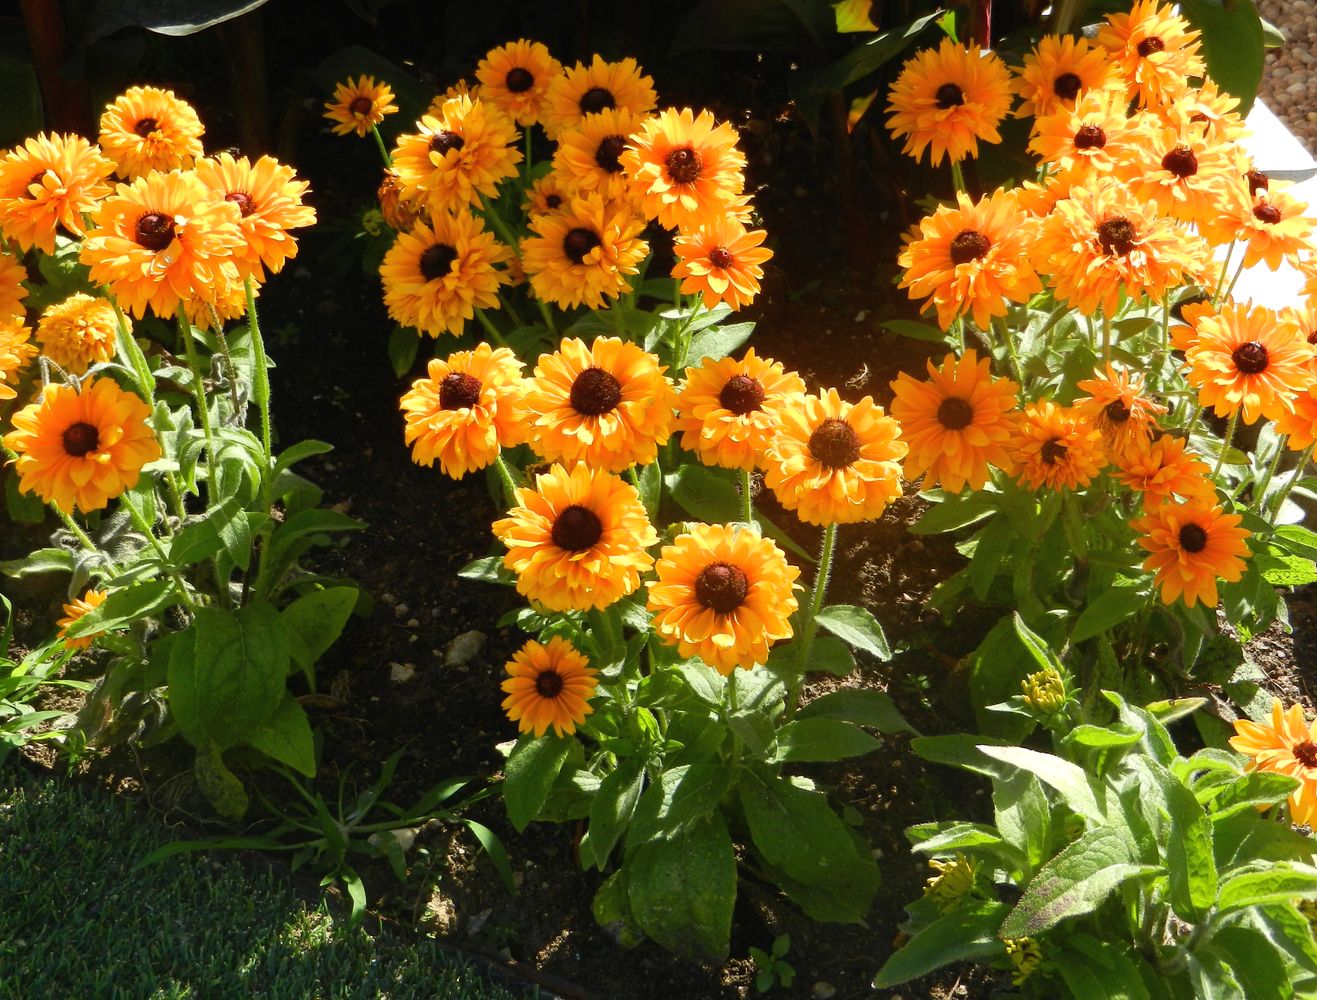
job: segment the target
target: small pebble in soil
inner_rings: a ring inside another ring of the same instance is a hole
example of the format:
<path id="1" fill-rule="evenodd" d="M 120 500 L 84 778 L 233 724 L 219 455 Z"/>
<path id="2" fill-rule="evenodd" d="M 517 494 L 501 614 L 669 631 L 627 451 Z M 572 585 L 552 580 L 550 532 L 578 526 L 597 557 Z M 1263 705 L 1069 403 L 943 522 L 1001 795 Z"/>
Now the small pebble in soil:
<path id="1" fill-rule="evenodd" d="M 410 610 L 409 606 L 405 603 L 397 604 L 394 609 L 396 617 L 402 618 L 408 614 Z"/>
<path id="2" fill-rule="evenodd" d="M 462 666 L 468 663 L 478 654 L 485 644 L 486 638 L 485 634 L 478 630 L 471 630 L 457 636 L 449 643 L 443 664 L 448 667 Z"/>
<path id="3" fill-rule="evenodd" d="M 819 981 L 814 983 L 811 989 L 811 996 L 819 1000 L 829 1000 L 837 995 L 837 988 L 831 984 L 825 981 Z"/>
<path id="4" fill-rule="evenodd" d="M 416 666 L 411 663 L 404 663 L 390 662 L 390 677 L 392 682 L 399 683 L 405 683 L 414 680 L 416 675 Z"/>
<path id="5" fill-rule="evenodd" d="M 466 927 L 467 934 L 471 936 L 477 935 L 488 920 L 492 913 L 492 908 L 488 908 L 472 916 L 468 921 Z"/>
<path id="6" fill-rule="evenodd" d="M 861 310 L 855 315 L 854 322 L 858 324 L 863 322 L 868 317 L 868 311 L 867 309 Z"/>
<path id="7" fill-rule="evenodd" d="M 411 628 L 416 628 L 420 626 L 419 620 L 415 618 L 410 618 L 406 623 L 406 627 Z"/>

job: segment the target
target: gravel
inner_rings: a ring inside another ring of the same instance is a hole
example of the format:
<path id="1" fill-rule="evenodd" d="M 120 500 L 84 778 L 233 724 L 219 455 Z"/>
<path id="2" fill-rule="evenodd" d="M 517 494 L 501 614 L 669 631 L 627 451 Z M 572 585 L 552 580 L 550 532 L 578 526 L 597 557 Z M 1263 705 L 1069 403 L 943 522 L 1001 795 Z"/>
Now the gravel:
<path id="1" fill-rule="evenodd" d="M 1317 155 L 1317 0 L 1259 0 L 1258 9 L 1263 18 L 1280 28 L 1287 38 L 1286 45 L 1268 53 L 1259 94 L 1267 105 L 1288 127 L 1310 151 Z"/>

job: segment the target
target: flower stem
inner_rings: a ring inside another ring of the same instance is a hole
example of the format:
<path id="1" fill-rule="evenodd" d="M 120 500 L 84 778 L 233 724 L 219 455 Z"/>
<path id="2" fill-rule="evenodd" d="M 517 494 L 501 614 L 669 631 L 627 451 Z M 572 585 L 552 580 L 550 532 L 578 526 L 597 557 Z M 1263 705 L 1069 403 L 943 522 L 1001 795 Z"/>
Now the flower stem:
<path id="1" fill-rule="evenodd" d="M 1212 305 L 1214 310 L 1220 303 L 1228 269 L 1236 244 L 1232 241 L 1228 247 L 1225 257 L 1223 258 L 1221 270 L 1218 277 L 1216 290 L 1212 298 Z"/>
<path id="2" fill-rule="evenodd" d="M 536 299 L 544 322 L 549 331 L 552 335 L 557 336 L 557 330 L 550 310 L 547 304 L 542 300 Z"/>
<path id="3" fill-rule="evenodd" d="M 268 372 L 267 358 L 260 329 L 252 279 L 248 277 L 245 281 L 247 316 L 254 357 L 253 384 L 253 394 L 258 405 L 260 415 L 262 447 L 267 469 L 272 460 L 272 438 L 270 408 L 270 388 Z"/>
<path id="4" fill-rule="evenodd" d="M 525 175 L 528 180 L 533 166 L 532 136 L 532 125 L 526 125 L 523 132 L 524 138 L 524 171 Z"/>
<path id="5" fill-rule="evenodd" d="M 1104 364 L 1109 366 L 1111 361 L 1111 319 L 1105 307 L 1102 311 L 1103 355 Z"/>
<path id="6" fill-rule="evenodd" d="M 953 185 L 957 193 L 968 193 L 962 169 L 959 161 L 952 159 L 950 163 Z"/>
<path id="7" fill-rule="evenodd" d="M 504 487 L 506 504 L 509 508 L 516 505 L 516 495 L 517 483 L 501 454 L 495 458 L 495 466 Z"/>
<path id="8" fill-rule="evenodd" d="M 1228 424 L 1227 429 L 1213 474 L 1214 479 L 1218 476 L 1224 463 L 1226 453 L 1229 449 L 1234 436 L 1239 416 L 1239 408 L 1232 413 Z"/>
<path id="9" fill-rule="evenodd" d="M 1297 483 L 1302 477 L 1313 455 L 1317 442 L 1309 445 L 1307 449 L 1303 452 L 1299 462 L 1289 480 L 1277 496 L 1276 505 L 1268 519 L 1268 524 L 1274 527 L 1284 503 Z"/>
<path id="10" fill-rule="evenodd" d="M 1018 385 L 1024 386 L 1023 371 L 1015 344 L 1004 318 L 997 317 L 992 320 L 992 324 L 1006 346 L 1013 376 Z"/>
<path id="11" fill-rule="evenodd" d="M 196 606 L 189 594 L 185 583 L 155 534 L 152 525 L 147 522 L 144 515 L 131 500 L 130 493 L 126 492 L 119 497 L 121 503 L 128 511 L 133 522 L 150 544 L 177 588 L 182 601 L 191 610 L 196 611 Z"/>
<path id="12" fill-rule="evenodd" d="M 495 344 L 501 347 L 508 347 L 507 342 L 496 326 L 483 309 L 476 309 L 475 312 L 478 319 Z"/>
<path id="13" fill-rule="evenodd" d="M 91 552 L 100 552 L 98 548 L 86 533 L 73 519 L 71 515 L 65 512 L 53 503 L 49 506 L 57 513 L 64 525 L 78 540 L 85 549 Z"/>
<path id="14" fill-rule="evenodd" d="M 377 126 L 372 126 L 371 132 L 383 161 L 386 168 L 391 168 L 392 164 L 391 157 L 380 134 Z"/>
<path id="15" fill-rule="evenodd" d="M 741 469 L 741 488 L 742 520 L 747 523 L 754 523 L 752 487 L 752 474 L 749 470 Z"/>
<path id="16" fill-rule="evenodd" d="M 790 682 L 786 707 L 786 718 L 793 716 L 798 706 L 801 683 L 809 662 L 809 657 L 817 630 L 817 616 L 822 608 L 828 584 L 835 547 L 837 523 L 830 523 L 825 529 L 811 600 L 802 629 L 797 660 L 797 668 Z"/>
<path id="17" fill-rule="evenodd" d="M 190 322 L 182 305 L 179 306 L 177 321 L 180 335 L 183 341 L 188 366 L 193 378 L 194 397 L 199 411 L 198 418 L 201 423 L 206 444 L 207 468 L 207 476 L 213 476 L 215 471 L 215 446 L 207 400 L 200 368 L 200 363 L 195 345 Z M 253 337 L 253 343 L 257 342 L 257 338 Z"/>
<path id="18" fill-rule="evenodd" d="M 1281 437 L 1277 443 L 1276 452 L 1263 478 L 1256 488 L 1254 499 L 1257 510 L 1260 515 L 1265 512 L 1266 500 L 1266 493 L 1278 467 L 1282 455 L 1286 449 L 1288 435 Z"/>

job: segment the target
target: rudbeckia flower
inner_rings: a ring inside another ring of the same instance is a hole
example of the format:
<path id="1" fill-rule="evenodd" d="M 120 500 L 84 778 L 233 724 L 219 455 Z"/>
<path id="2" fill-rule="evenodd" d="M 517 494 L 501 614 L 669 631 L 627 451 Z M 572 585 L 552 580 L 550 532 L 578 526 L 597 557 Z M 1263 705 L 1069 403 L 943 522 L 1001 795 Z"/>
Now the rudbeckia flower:
<path id="1" fill-rule="evenodd" d="M 1138 542 L 1149 554 L 1143 564 L 1145 570 L 1154 571 L 1162 602 L 1168 604 L 1182 599 L 1189 608 L 1200 602 L 1214 608 L 1218 603 L 1217 580 L 1235 582 L 1241 579 L 1249 553 L 1246 541 L 1250 533 L 1239 526 L 1243 516 L 1237 514 L 1225 514 L 1221 506 L 1210 501 L 1192 500 L 1182 504 L 1166 503 L 1130 525 L 1140 536 Z"/>
<path id="2" fill-rule="evenodd" d="M 36 336 L 46 356 L 73 375 L 83 375 L 92 364 L 107 362 L 114 357 L 117 347 L 118 322 L 112 303 L 105 299 L 81 293 L 76 293 L 59 303 L 47 307 L 37 325 Z"/>
<path id="3" fill-rule="evenodd" d="M 171 91 L 152 87 L 132 87 L 107 107 L 100 120 L 99 145 L 104 154 L 113 160 L 121 177 L 133 180 L 152 171 L 165 171 L 189 167 L 203 152 L 201 141 L 204 129 L 194 109 Z"/>
<path id="4" fill-rule="evenodd" d="M 0 232 L 25 251 L 35 247 L 47 254 L 54 254 L 56 236 L 60 228 L 77 238 L 83 236 L 83 216 L 92 212 L 99 200 L 111 192 L 108 180 L 116 166 L 80 135 L 42 134 L 25 141 L 0 159 Z"/>
<path id="5" fill-rule="evenodd" d="M 511 721 L 518 722 L 518 730 L 540 739 L 551 727 L 557 737 L 570 736 L 592 711 L 589 701 L 598 686 L 596 671 L 588 665 L 590 661 L 562 636 L 553 636 L 546 645 L 530 640 L 505 666 L 508 677 L 500 687 L 509 696 L 501 703 Z"/>

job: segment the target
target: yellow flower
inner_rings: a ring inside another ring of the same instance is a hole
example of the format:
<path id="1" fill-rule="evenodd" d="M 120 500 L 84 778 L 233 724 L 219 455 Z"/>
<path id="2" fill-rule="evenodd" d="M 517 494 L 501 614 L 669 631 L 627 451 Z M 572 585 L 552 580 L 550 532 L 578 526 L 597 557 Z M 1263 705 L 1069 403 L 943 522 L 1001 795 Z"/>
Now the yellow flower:
<path id="1" fill-rule="evenodd" d="M 1007 955 L 1013 967 L 1012 984 L 1021 986 L 1034 972 L 1042 962 L 1042 951 L 1036 940 L 1028 937 L 1008 938 L 1003 940 Z"/>
<path id="2" fill-rule="evenodd" d="M 1161 213 L 1186 222 L 1196 222 L 1216 216 L 1226 189 L 1236 182 L 1236 158 L 1232 145 L 1209 137 L 1203 123 L 1186 122 L 1181 126 L 1173 125 L 1146 130 L 1141 142 L 1135 146 L 1135 155 L 1117 174 L 1129 182 L 1134 196 L 1155 206 Z"/>
<path id="3" fill-rule="evenodd" d="M 641 116 L 628 110 L 610 108 L 587 116 L 576 126 L 561 132 L 558 137 L 558 148 L 553 158 L 553 170 L 560 183 L 576 193 L 596 192 L 608 200 L 626 198 L 627 182 L 620 158 L 630 135 L 638 130 L 642 121 Z"/>
<path id="4" fill-rule="evenodd" d="M 48 254 L 54 254 L 56 235 L 60 226 L 75 237 L 83 236 L 83 216 L 93 211 L 99 199 L 109 194 L 112 187 L 107 180 L 116 166 L 80 135 L 42 134 L 17 146 L 0 160 L 0 231 L 25 251 L 35 247 Z"/>
<path id="5" fill-rule="evenodd" d="M 99 144 L 102 151 L 115 163 L 120 176 L 133 180 L 154 170 L 165 171 L 189 167 L 203 152 L 201 141 L 204 129 L 194 109 L 171 91 L 152 87 L 132 87 L 107 107 L 100 120 Z"/>
<path id="6" fill-rule="evenodd" d="M 59 636 L 66 648 L 73 650 L 82 650 L 90 647 L 94 641 L 106 632 L 101 631 L 88 635 L 70 639 L 65 633 L 69 627 L 88 613 L 103 604 L 108 597 L 108 592 L 92 588 L 87 590 L 83 596 L 63 605 L 65 616 L 57 622 L 60 629 Z"/>
<path id="7" fill-rule="evenodd" d="M 609 109 L 619 109 L 643 116 L 655 107 L 656 97 L 651 78 L 642 74 L 635 59 L 628 57 L 616 63 L 608 63 L 597 53 L 588 67 L 579 62 L 551 81 L 541 112 L 541 123 L 549 139 L 557 139 L 561 132 L 577 126 L 585 116 Z"/>
<path id="8" fill-rule="evenodd" d="M 1211 406 L 1218 417 L 1239 412 L 1248 425 L 1262 418 L 1275 419 L 1293 410 L 1295 398 L 1307 388 L 1313 378 L 1310 369 L 1315 351 L 1293 324 L 1267 308 L 1245 303 L 1226 303 L 1219 314 L 1203 316 L 1197 322 L 1197 338 L 1186 352 L 1187 380 L 1199 393 L 1199 402 L 1205 407 Z"/>
<path id="9" fill-rule="evenodd" d="M 648 244 L 638 237 L 645 224 L 626 203 L 605 201 L 596 193 L 572 198 L 569 203 L 549 214 L 530 216 L 529 225 L 534 234 L 521 241 L 521 261 L 536 297 L 566 309 L 581 305 L 596 309 L 604 308 L 606 298 L 616 298 L 632 289 L 627 276 L 638 273 L 638 267 L 648 250 Z"/>
<path id="10" fill-rule="evenodd" d="M 378 84 L 372 76 L 362 75 L 355 79 L 350 78 L 336 85 L 333 99 L 325 104 L 324 117 L 335 123 L 332 131 L 339 136 L 354 132 L 361 138 L 380 124 L 386 115 L 395 113 L 399 110 L 394 101 L 394 95 L 389 85 L 382 82 Z"/>
<path id="11" fill-rule="evenodd" d="M 30 331 L 15 317 L 7 319 L 0 319 L 0 401 L 16 398 L 16 391 L 13 387 L 27 365 L 38 353 L 36 345 L 30 343 Z"/>
<path id="12" fill-rule="evenodd" d="M 1138 121 L 1127 119 L 1122 93 L 1108 89 L 1086 92 L 1070 105 L 1057 107 L 1051 114 L 1038 119 L 1028 149 L 1043 162 L 1067 174 L 1067 182 L 1073 185 L 1086 183 L 1099 176 L 1113 173 L 1116 169 L 1134 158 L 1136 151 L 1146 139 Z"/>
<path id="13" fill-rule="evenodd" d="M 530 733 L 538 740 L 551 726 L 558 737 L 571 735 L 593 710 L 588 703 L 597 688 L 597 672 L 588 666 L 589 660 L 562 636 L 553 636 L 545 646 L 530 640 L 505 666 L 508 677 L 500 687 L 509 696 L 501 703 L 510 720 L 519 722 L 519 733 Z"/>
<path id="14" fill-rule="evenodd" d="M 1042 670 L 1028 675 L 1022 682 L 1022 696 L 1032 709 L 1044 716 L 1054 715 L 1063 708 L 1067 700 L 1067 696 L 1065 679 L 1054 667 L 1048 667 Z"/>
<path id="15" fill-rule="evenodd" d="M 425 196 L 432 217 L 478 203 L 482 196 L 494 197 L 500 180 L 515 176 L 523 155 L 515 146 L 520 135 L 511 119 L 495 106 L 478 99 L 462 96 L 444 101 L 438 114 L 423 116 L 418 123 L 418 132 L 400 136 L 393 154 L 393 168 L 401 183 L 403 197 Z"/>
<path id="16" fill-rule="evenodd" d="M 926 880 L 924 896 L 932 901 L 944 913 L 954 909 L 959 902 L 972 891 L 974 883 L 975 864 L 973 859 L 959 853 L 951 860 L 929 859 L 928 865 L 936 873 Z"/>
<path id="17" fill-rule="evenodd" d="M 735 310 L 750 304 L 759 291 L 764 265 L 774 254 L 762 245 L 768 234 L 763 230 L 748 231 L 735 217 L 720 217 L 694 230 L 680 232 L 673 246 L 677 261 L 671 275 L 681 280 L 680 291 L 684 294 L 701 293 L 704 306 L 710 309 L 723 302 Z"/>
<path id="18" fill-rule="evenodd" d="M 1242 515 L 1224 513 L 1222 507 L 1211 500 L 1191 500 L 1183 504 L 1168 502 L 1129 524 L 1140 536 L 1138 542 L 1149 554 L 1143 564 L 1145 570 L 1154 571 L 1162 602 L 1168 605 L 1181 598 L 1190 608 L 1200 601 L 1210 608 L 1218 604 L 1217 578 L 1231 583 L 1240 580 L 1250 553 L 1246 541 L 1251 532 L 1240 527 Z"/>
<path id="19" fill-rule="evenodd" d="M 1097 32 L 1097 42 L 1106 48 L 1125 79 L 1127 100 L 1137 100 L 1146 107 L 1157 107 L 1173 100 L 1184 92 L 1188 85 L 1188 77 L 1205 77 L 1205 66 L 1198 52 L 1201 45 L 1198 32 L 1190 30 L 1187 22 L 1173 12 L 1173 7 L 1159 5 L 1157 0 L 1137 0 L 1128 13 L 1111 13 Z"/>
<path id="20" fill-rule="evenodd" d="M 36 330 L 36 335 L 44 354 L 71 374 L 82 375 L 92 364 L 105 363 L 114 357 L 117 346 L 118 323 L 113 306 L 108 300 L 76 292 L 63 301 L 48 307 L 43 313 Z"/>
<path id="21" fill-rule="evenodd" d="M 28 273 L 22 261 L 0 249 L 0 320 L 15 318 L 22 319 L 26 314 L 21 301 L 29 294 L 23 283 L 28 280 Z"/>
<path id="22" fill-rule="evenodd" d="M 1249 769 L 1281 774 L 1297 779 L 1301 784 L 1289 795 L 1290 819 L 1295 825 L 1317 825 L 1317 742 L 1317 724 L 1305 723 L 1303 707 L 1297 703 L 1285 709 L 1281 700 L 1273 700 L 1270 725 L 1241 719 L 1234 723 L 1236 735 L 1228 739 L 1232 749 L 1251 758 Z"/>
<path id="23" fill-rule="evenodd" d="M 259 283 L 265 280 L 265 269 L 276 274 L 297 252 L 297 241 L 288 231 L 312 225 L 316 219 L 315 209 L 302 203 L 308 187 L 307 181 L 297 180 L 293 169 L 268 156 L 263 156 L 253 164 L 245 157 L 235 158 L 226 152 L 216 157 L 198 160 L 195 168 L 196 174 L 205 185 L 226 201 L 236 205 L 240 213 L 239 226 L 245 241 L 243 249 L 235 255 L 241 272 Z"/>
<path id="24" fill-rule="evenodd" d="M 1162 504 L 1176 499 L 1213 501 L 1216 495 L 1210 467 L 1196 454 L 1187 450 L 1183 439 L 1164 433 L 1151 442 L 1135 440 L 1131 446 L 1115 454 L 1116 478 L 1128 488 L 1143 495 L 1144 510 L 1151 510 Z"/>
<path id="25" fill-rule="evenodd" d="M 1042 400 L 1026 407 L 1022 418 L 1017 425 L 1017 435 L 1011 450 L 1019 471 L 1019 481 L 1030 489 L 1078 490 L 1088 485 L 1106 463 L 1101 431 L 1092 425 L 1081 412 L 1073 408 L 1062 408 L 1050 400 Z"/>
<path id="26" fill-rule="evenodd" d="M 669 228 L 695 229 L 734 211 L 744 186 L 745 155 L 737 148 L 737 134 L 729 123 L 716 124 L 713 114 L 705 109 L 697 116 L 688 107 L 680 110 L 667 108 L 645 121 L 621 157 L 632 195 L 638 199 L 646 216 Z"/>
<path id="27" fill-rule="evenodd" d="M 1278 270 L 1285 261 L 1294 266 L 1317 250 L 1313 234 L 1317 219 L 1306 214 L 1308 205 L 1288 194 L 1279 184 L 1274 191 L 1268 185 L 1251 194 L 1247 181 L 1224 186 L 1212 214 L 1199 221 L 1199 228 L 1212 245 L 1223 245 L 1237 241 L 1246 244 L 1241 266 L 1247 269 L 1263 262 L 1270 270 Z"/>
<path id="28" fill-rule="evenodd" d="M 1144 396 L 1144 377 L 1137 373 L 1114 369 L 1109 363 L 1103 373 L 1095 372 L 1093 378 L 1079 381 L 1076 388 L 1089 394 L 1076 400 L 1074 406 L 1099 428 L 1111 454 L 1118 455 L 1129 447 L 1146 444 L 1157 427 L 1156 416 L 1167 412 L 1167 408 Z"/>
<path id="29" fill-rule="evenodd" d="M 1078 98 L 1086 92 L 1106 90 L 1119 83 L 1123 91 L 1118 69 L 1103 48 L 1096 46 L 1085 38 L 1066 35 L 1045 35 L 1031 52 L 1025 55 L 1021 72 L 1016 81 L 1016 91 L 1024 100 L 1014 114 L 1018 117 L 1034 116 L 1040 118 L 1074 107 Z"/>
<path id="30" fill-rule="evenodd" d="M 476 70 L 482 99 L 497 106 L 522 126 L 532 125 L 538 120 L 547 97 L 550 83 L 562 74 L 562 66 L 542 43 L 520 39 L 492 49 L 479 63 Z"/>

